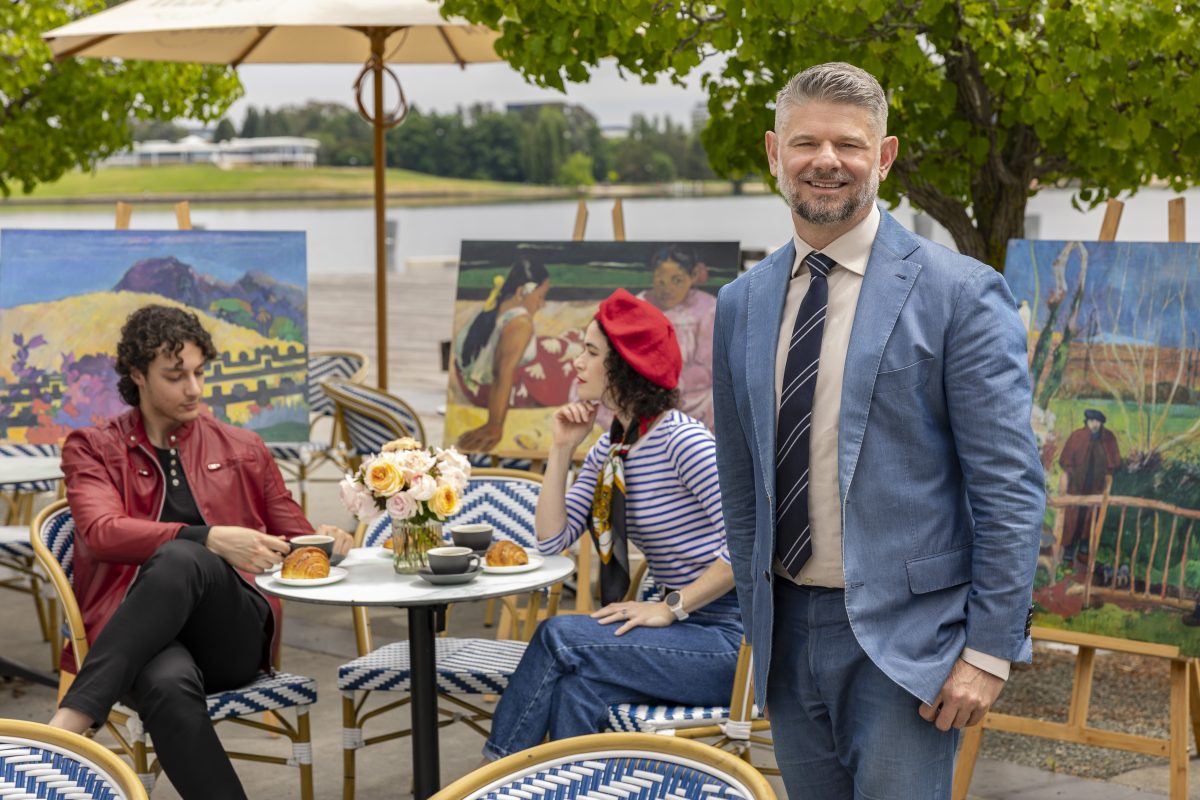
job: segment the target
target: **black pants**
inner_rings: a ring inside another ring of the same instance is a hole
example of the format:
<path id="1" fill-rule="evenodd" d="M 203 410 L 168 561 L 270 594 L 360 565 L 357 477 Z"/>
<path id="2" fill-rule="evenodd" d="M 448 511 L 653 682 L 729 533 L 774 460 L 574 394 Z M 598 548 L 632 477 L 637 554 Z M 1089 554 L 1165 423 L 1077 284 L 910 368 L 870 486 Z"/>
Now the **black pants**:
<path id="1" fill-rule="evenodd" d="M 138 710 L 166 774 L 182 798 L 246 798 L 240 783 L 206 712 L 206 694 L 236 688 L 252 681 L 263 664 L 272 625 L 269 605 L 220 557 L 193 541 L 175 540 L 164 544 L 143 566 L 125 598 L 97 638 L 61 705 L 82 712 L 101 724 L 118 698 Z"/>

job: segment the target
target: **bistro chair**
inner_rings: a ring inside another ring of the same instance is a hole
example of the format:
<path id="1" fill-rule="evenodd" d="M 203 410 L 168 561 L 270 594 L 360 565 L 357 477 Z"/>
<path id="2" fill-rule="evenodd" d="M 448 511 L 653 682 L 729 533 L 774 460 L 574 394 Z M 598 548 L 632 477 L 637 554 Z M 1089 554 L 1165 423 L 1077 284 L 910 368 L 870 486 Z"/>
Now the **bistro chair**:
<path id="1" fill-rule="evenodd" d="M 436 640 L 436 667 L 439 698 L 463 710 L 438 709 L 446 718 L 439 722 L 439 728 L 460 721 L 486 737 L 488 730 L 481 724 L 490 720 L 492 712 L 454 695 L 493 696 L 502 693 L 522 656 L 536 621 L 541 592 L 530 592 L 523 639 L 491 639 L 440 637 Z M 410 735 L 409 729 L 363 738 L 364 722 L 408 703 L 409 696 L 364 712 L 365 705 L 372 691 L 410 692 L 409 642 L 401 641 L 373 649 L 367 608 L 353 608 L 355 631 L 360 657 L 338 668 L 338 687 L 343 696 L 344 800 L 352 800 L 355 789 L 355 752 L 358 748 Z M 535 544 L 534 517 L 542 476 L 518 471 L 481 469 L 473 471 L 458 513 L 443 525 L 448 537 L 449 528 L 457 524 L 491 523 L 495 539 L 508 539 L 528 548 Z M 366 547 L 381 546 L 391 535 L 391 521 L 385 514 L 359 530 L 356 545 Z M 558 586 L 551 589 L 548 602 L 552 613 L 557 608 Z M 517 621 L 522 612 L 512 603 L 510 612 Z M 508 605 L 513 598 L 501 598 Z"/>
<path id="2" fill-rule="evenodd" d="M 61 481 L 51 481 L 33 481 L 6 485 L 2 496 L 7 507 L 5 517 L 0 525 L 0 567 L 12 571 L 13 575 L 0 578 L 0 588 L 21 592 L 32 596 L 39 626 L 44 640 L 50 643 L 52 669 L 58 670 L 59 638 L 56 634 L 57 614 L 53 593 L 36 565 L 33 548 L 30 542 L 30 526 L 34 496 L 38 493 L 56 491 L 61 487 Z M 0 458 L 43 457 L 57 457 L 61 454 L 55 445 L 9 444 L 0 446 Z"/>
<path id="3" fill-rule="evenodd" d="M 307 441 L 293 442 L 266 442 L 268 450 L 286 476 L 296 481 L 302 507 L 306 512 L 307 494 L 306 482 L 314 470 L 325 462 L 334 463 L 345 472 L 345 460 L 340 451 L 341 439 L 333 401 L 321 390 L 321 383 L 326 380 L 345 380 L 352 383 L 362 383 L 367 372 L 368 360 L 364 354 L 356 351 L 311 351 L 307 361 L 307 381 L 306 394 L 310 415 L 309 437 Z M 325 420 L 331 420 L 332 428 L 328 437 L 316 438 L 316 427 Z"/>
<path id="4" fill-rule="evenodd" d="M 73 800 L 78 797 L 93 800 L 148 800 L 147 791 L 131 768 L 106 748 L 86 737 L 39 723 L 0 718 L 0 798 L 44 798 L 48 800 Z"/>
<path id="5" fill-rule="evenodd" d="M 209 695 L 207 699 L 208 714 L 214 723 L 226 721 L 288 738 L 292 743 L 291 757 L 227 751 L 229 758 L 299 767 L 301 796 L 305 800 L 313 799 L 312 752 L 308 706 L 317 701 L 316 681 L 309 677 L 281 672 L 260 675 L 255 681 L 241 688 Z M 32 540 L 37 559 L 53 584 L 62 605 L 77 670 L 82 665 L 89 648 L 81 613 L 72 589 L 75 525 L 66 500 L 59 500 L 44 509 L 33 523 Z M 140 719 L 134 710 L 118 703 L 110 714 L 105 726 L 118 742 L 119 750 L 128 756 L 147 791 L 151 791 L 161 767 L 156 760 L 150 761 L 152 750 Z M 274 724 L 242 717 L 295 707 L 296 725 L 273 713 Z M 60 697 L 74 677 L 64 672 L 60 679 Z"/>
<path id="6" fill-rule="evenodd" d="M 776 795 L 765 778 L 753 766 L 720 749 L 695 741 L 632 733 L 602 733 L 564 739 L 539 745 L 485 765 L 443 788 L 430 800 L 500 800 L 504 798 L 537 798 L 541 800 L 570 800 L 588 798 L 623 798 L 651 800 L 776 800 Z"/>
<path id="7" fill-rule="evenodd" d="M 751 646 L 743 639 L 739 651 L 730 703 L 724 707 L 690 707 L 665 704 L 615 704 L 609 707 L 607 730 L 618 732 L 643 732 L 688 739 L 715 738 L 713 745 L 730 751 L 748 762 L 752 761 L 751 745 L 773 747 L 772 739 L 762 733 L 769 732 L 770 724 L 753 703 Z M 759 770 L 766 774 L 779 775 L 778 768 L 758 766 Z"/>
<path id="8" fill-rule="evenodd" d="M 349 469 L 356 469 L 364 456 L 379 453 L 383 445 L 397 438 L 410 437 L 421 443 L 426 443 L 424 428 L 416 412 L 400 398 L 378 388 L 337 380 L 322 382 L 321 388 L 335 407 L 335 427 L 347 452 L 347 461 Z"/>

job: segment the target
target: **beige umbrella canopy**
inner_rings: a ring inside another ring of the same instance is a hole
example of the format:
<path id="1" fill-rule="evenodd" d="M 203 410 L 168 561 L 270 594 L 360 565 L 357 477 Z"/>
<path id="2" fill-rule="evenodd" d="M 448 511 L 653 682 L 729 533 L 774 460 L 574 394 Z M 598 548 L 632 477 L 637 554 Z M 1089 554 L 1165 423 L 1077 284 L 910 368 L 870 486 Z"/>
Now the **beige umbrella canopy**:
<path id="1" fill-rule="evenodd" d="M 459 64 L 499 61 L 493 46 L 499 34 L 464 20 L 442 18 L 439 3 L 428 0 L 128 0 L 114 7 L 43 34 L 57 59 L 79 56 L 239 65 L 266 63 L 361 63 L 365 65 L 355 86 L 358 108 L 374 129 L 377 363 L 379 387 L 387 389 L 387 329 L 386 312 L 384 131 L 401 123 L 408 108 L 398 80 L 386 63 Z M 397 107 L 384 110 L 384 76 L 393 81 L 400 96 Z M 362 96 L 368 74 L 374 76 L 371 111 Z"/>

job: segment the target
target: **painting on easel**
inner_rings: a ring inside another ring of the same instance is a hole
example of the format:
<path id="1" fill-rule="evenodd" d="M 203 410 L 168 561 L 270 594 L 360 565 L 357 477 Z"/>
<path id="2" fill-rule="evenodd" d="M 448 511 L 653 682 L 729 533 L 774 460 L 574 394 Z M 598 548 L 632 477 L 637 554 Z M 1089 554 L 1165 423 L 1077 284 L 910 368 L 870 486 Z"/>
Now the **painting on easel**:
<path id="1" fill-rule="evenodd" d="M 1034 596 L 1040 626 L 1179 646 L 1183 655 L 1200 656 L 1200 245 L 1179 243 L 1013 241 L 1009 244 L 1005 274 L 1029 333 L 1029 361 L 1034 390 L 1033 425 L 1047 477 L 1048 502 Z"/>
<path id="2" fill-rule="evenodd" d="M 271 441 L 300 441 L 308 439 L 307 374 L 307 265 L 304 233 L 283 232 L 15 230 L 0 231 L 0 443 L 59 444 L 72 429 L 90 425 L 126 410 L 116 390 L 115 348 L 124 319 L 135 309 L 153 303 L 189 307 L 211 333 L 220 356 L 207 371 L 204 402 L 217 419 L 251 429 Z"/>
<path id="3" fill-rule="evenodd" d="M 735 242 L 523 242 L 463 241 L 453 333 L 444 441 L 471 452 L 488 452 L 510 457 L 542 458 L 550 445 L 550 414 L 575 396 L 574 360 L 582 348 L 584 333 L 601 301 L 620 286 L 658 306 L 674 323 L 685 361 L 680 384 L 682 410 L 712 427 L 711 388 L 711 341 L 717 289 L 738 275 L 739 244 Z M 602 420 L 584 446 L 589 446 L 607 422 Z"/>

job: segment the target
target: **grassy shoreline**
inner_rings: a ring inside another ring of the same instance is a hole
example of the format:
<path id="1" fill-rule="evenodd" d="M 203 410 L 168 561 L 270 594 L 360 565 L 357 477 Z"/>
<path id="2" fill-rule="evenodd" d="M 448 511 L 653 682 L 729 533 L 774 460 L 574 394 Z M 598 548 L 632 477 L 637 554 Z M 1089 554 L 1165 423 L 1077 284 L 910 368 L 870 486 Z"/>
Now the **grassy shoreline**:
<path id="1" fill-rule="evenodd" d="M 29 195 L 16 194 L 0 201 L 0 207 L 109 204 L 121 200 L 143 203 L 172 203 L 184 200 L 207 203 L 312 202 L 370 201 L 374 194 L 373 171 L 368 167 L 318 167 L 310 169 L 253 167 L 223 170 L 208 164 L 134 168 L 108 168 L 91 173 L 73 172 L 53 183 L 40 185 Z M 708 195 L 731 195 L 731 183 L 724 181 L 684 182 L 676 184 L 609 185 L 575 188 L 447 178 L 398 169 L 389 169 L 386 176 L 388 201 L 399 203 L 480 202 L 567 199 L 575 197 L 614 197 L 659 196 L 667 194 Z M 758 187 L 746 186 L 751 193 Z"/>

